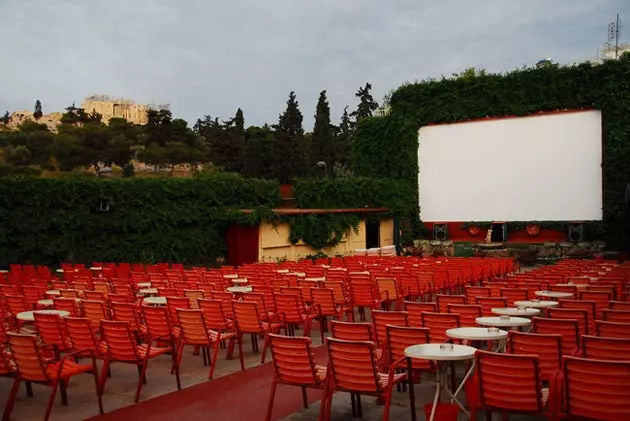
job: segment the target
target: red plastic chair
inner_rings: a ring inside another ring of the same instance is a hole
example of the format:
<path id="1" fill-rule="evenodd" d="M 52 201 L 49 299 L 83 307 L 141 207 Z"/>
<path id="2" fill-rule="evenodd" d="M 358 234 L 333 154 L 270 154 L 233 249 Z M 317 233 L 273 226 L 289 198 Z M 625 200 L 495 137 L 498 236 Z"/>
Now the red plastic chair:
<path id="1" fill-rule="evenodd" d="M 365 308 L 369 308 L 371 310 L 379 309 L 382 302 L 377 292 L 375 287 L 372 283 L 364 281 L 353 281 L 350 285 L 351 298 L 353 307 L 358 308 L 361 320 L 365 320 Z"/>
<path id="2" fill-rule="evenodd" d="M 587 335 L 590 333 L 589 324 L 589 319 L 588 315 L 587 310 L 578 309 L 558 308 L 547 308 L 547 314 L 548 318 L 553 319 L 570 319 L 578 321 L 578 335 Z"/>
<path id="3" fill-rule="evenodd" d="M 596 330 L 596 335 L 601 337 L 624 338 L 630 338 L 630 324 L 626 323 L 609 322 L 600 320 L 596 320 L 595 324 Z"/>
<path id="4" fill-rule="evenodd" d="M 451 340 L 446 334 L 446 330 L 460 327 L 460 317 L 458 314 L 442 313 L 434 313 L 422 312 L 422 326 L 430 329 L 430 335 L 431 343 L 443 343 Z"/>
<path id="5" fill-rule="evenodd" d="M 551 420 L 555 407 L 555 396 L 549 396 L 549 390 L 542 387 L 542 379 L 540 373 L 540 365 L 538 357 L 534 355 L 524 355 L 502 354 L 483 351 L 477 351 L 475 357 L 476 371 L 471 380 L 470 386 L 466 386 L 468 402 L 471 412 L 471 421 L 476 421 L 476 415 L 479 410 L 492 411 L 500 411 L 506 415 L 512 413 L 522 413 L 536 415 L 542 415 Z"/>
<path id="6" fill-rule="evenodd" d="M 326 421 L 330 420 L 330 412 L 333 394 L 336 390 L 358 395 L 371 395 L 384 399 L 385 403 L 383 421 L 389 421 L 389 416 L 393 386 L 406 380 L 406 373 L 395 374 L 395 368 L 399 363 L 392 364 L 389 373 L 380 373 L 378 367 L 379 363 L 375 350 L 374 342 L 355 342 L 329 338 L 327 341 L 329 357 L 329 374 L 320 410 L 320 420 Z"/>
<path id="7" fill-rule="evenodd" d="M 268 406 L 266 421 L 270 421 L 272 415 L 277 385 L 282 384 L 301 387 L 302 391 L 303 404 L 305 409 L 308 408 L 308 404 L 306 392 L 307 388 L 311 388 L 323 390 L 326 383 L 326 374 L 327 368 L 316 364 L 312 350 L 310 338 L 304 337 L 292 337 L 269 334 L 271 352 L 275 369 Z"/>
<path id="8" fill-rule="evenodd" d="M 507 299 L 509 307 L 515 307 L 515 301 L 527 301 L 529 298 L 529 292 L 527 289 L 513 288 L 504 288 L 500 290 L 500 292 L 502 297 Z"/>
<path id="9" fill-rule="evenodd" d="M 526 333 L 514 331 L 508 331 L 508 353 L 518 355 L 536 355 L 539 359 L 540 374 L 542 379 L 549 381 L 555 378 L 560 368 L 562 353 L 562 336 L 558 334 L 544 334 Z"/>
<path id="10" fill-rule="evenodd" d="M 136 340 L 132 330 L 128 323 L 121 321 L 113 321 L 103 320 L 101 323 L 101 338 L 107 343 L 107 351 L 102 368 L 101 383 L 101 390 L 103 392 L 107 378 L 106 374 L 112 362 L 120 362 L 135 365 L 139 367 L 139 379 L 135 397 L 135 403 L 139 401 L 140 396 L 143 384 L 146 378 L 146 372 L 149 360 L 158 356 L 166 354 L 170 352 L 170 348 L 153 346 L 152 341 L 139 345 Z M 179 369 L 176 363 L 176 356 L 173 354 L 173 368 L 175 372 L 178 390 L 181 390 L 181 386 L 179 373 Z"/>
<path id="11" fill-rule="evenodd" d="M 309 337 L 312 326 L 312 321 L 318 317 L 317 307 L 306 307 L 300 297 L 296 295 L 290 294 L 274 293 L 274 300 L 276 311 L 283 322 L 285 327 L 288 328 L 289 336 L 295 336 L 294 326 L 303 325 L 303 336 Z M 323 335 L 324 329 L 323 319 L 320 318 L 320 330 L 323 342 Z"/>
<path id="12" fill-rule="evenodd" d="M 55 360 L 59 361 L 62 352 L 69 352 L 72 346 L 64 320 L 57 314 L 34 313 L 35 326 L 39 336 L 39 339 L 45 344 L 50 346 L 54 351 Z"/>
<path id="13" fill-rule="evenodd" d="M 336 301 L 333 289 L 327 288 L 311 288 L 310 292 L 313 301 L 313 305 L 317 310 L 318 316 L 323 323 L 326 323 L 329 317 L 338 320 L 343 320 L 344 313 L 347 320 L 353 320 L 353 312 L 351 307 L 343 302 Z M 324 333 L 322 330 L 322 343 L 324 340 Z"/>
<path id="14" fill-rule="evenodd" d="M 106 351 L 106 345 L 97 338 L 96 331 L 99 330 L 98 325 L 94 326 L 88 318 L 73 318 L 69 317 L 64 319 L 65 324 L 69 337 L 74 352 L 81 352 L 84 350 L 91 350 L 96 358 L 104 360 Z"/>
<path id="15" fill-rule="evenodd" d="M 336 321 L 331 321 L 331 328 L 332 338 L 350 341 L 375 341 L 373 324 L 367 322 L 355 323 Z"/>
<path id="16" fill-rule="evenodd" d="M 477 325 L 476 319 L 482 316 L 482 307 L 479 305 L 469 305 L 449 304 L 447 307 L 447 313 L 458 314 L 460 317 L 460 324 L 463 326 L 474 327 L 478 326 Z"/>
<path id="17" fill-rule="evenodd" d="M 476 297 L 491 297 L 491 289 L 487 287 L 467 286 L 464 289 L 464 293 L 466 298 L 467 304 L 476 304 Z"/>
<path id="18" fill-rule="evenodd" d="M 261 335 L 264 337 L 264 341 L 261 359 L 261 363 L 264 363 L 269 342 L 268 335 L 271 333 L 277 333 L 281 328 L 285 328 L 285 334 L 286 332 L 285 324 L 277 319 L 273 319 L 268 322 L 263 322 L 260 317 L 260 313 L 256 304 L 251 302 L 245 302 L 233 301 L 232 306 L 235 318 L 234 320 L 239 340 L 242 342 L 242 338 L 243 334 L 247 333 L 251 334 L 252 340 L 252 347 L 254 352 L 258 352 L 258 336 Z"/>
<path id="19" fill-rule="evenodd" d="M 621 310 L 630 311 L 630 302 L 626 301 L 610 301 L 609 304 L 609 308 L 615 310 Z"/>
<path id="20" fill-rule="evenodd" d="M 630 354 L 630 338 L 614 338 L 591 336 L 582 336 L 581 340 L 582 344 L 582 352 L 581 356 L 585 358 L 603 360 L 617 360 L 628 361 Z"/>
<path id="21" fill-rule="evenodd" d="M 436 297 L 436 301 L 438 308 L 438 313 L 446 313 L 448 310 L 448 304 L 458 304 L 462 305 L 466 304 L 466 297 L 463 295 L 447 295 L 438 294 Z"/>
<path id="22" fill-rule="evenodd" d="M 630 400 L 627 396 L 627 391 L 630 387 L 630 361 L 604 361 L 565 356 L 562 363 L 562 371 L 560 379 L 562 383 L 562 408 L 556 415 L 557 419 L 583 419 L 607 421 L 627 421 L 630 417 Z"/>
<path id="23" fill-rule="evenodd" d="M 562 354 L 567 355 L 572 354 L 575 350 L 579 348 L 579 325 L 577 320 L 571 319 L 552 319 L 533 317 L 532 320 L 532 333 L 543 334 L 558 334 L 562 336 Z"/>
<path id="24" fill-rule="evenodd" d="M 426 312 L 437 313 L 437 303 L 433 302 L 425 302 L 405 301 L 404 303 L 405 311 L 407 311 L 409 320 L 409 325 L 415 327 L 422 327 L 422 318 L 421 316 L 422 312 Z"/>
<path id="25" fill-rule="evenodd" d="M 104 301 L 100 301 L 82 300 L 83 316 L 89 319 L 94 326 L 98 327 L 100 320 L 106 320 L 110 318 L 106 303 Z"/>
<path id="26" fill-rule="evenodd" d="M 485 318 L 485 316 L 496 316 L 492 311 L 493 308 L 504 308 L 508 307 L 508 302 L 507 298 L 503 297 L 476 297 L 476 303 L 482 307 L 482 314 Z"/>
<path id="27" fill-rule="evenodd" d="M 613 299 L 613 295 L 609 292 L 591 291 L 580 291 L 579 296 L 580 300 L 593 301 L 596 303 L 596 319 L 601 319 L 602 315 L 602 310 L 608 308 L 609 302 Z"/>
<path id="28" fill-rule="evenodd" d="M 602 318 L 604 321 L 620 323 L 630 323 L 630 310 L 602 309 Z"/>
<path id="29" fill-rule="evenodd" d="M 66 393 L 66 385 L 71 378 L 79 374 L 90 373 L 94 375 L 99 408 L 99 412 L 103 414 L 102 398 L 95 358 L 92 353 L 92 364 L 78 364 L 71 360 L 80 353 L 72 353 L 65 356 L 58 362 L 47 362 L 42 352 L 42 348 L 37 343 L 37 338 L 33 335 L 26 335 L 7 333 L 16 369 L 13 386 L 10 392 L 6 408 L 3 415 L 3 421 L 9 421 L 20 385 L 22 381 L 50 386 L 52 389 L 44 417 L 44 421 L 48 420 L 50 415 L 58 387 L 60 388 L 62 401 L 64 405 L 68 404 Z M 89 349 L 83 351 L 89 353 Z"/>
<path id="30" fill-rule="evenodd" d="M 408 326 L 408 316 L 406 312 L 398 311 L 382 311 L 374 310 L 372 313 L 372 318 L 376 335 L 376 342 L 381 348 L 386 348 L 387 340 L 386 325 L 400 326 Z"/>
<path id="31" fill-rule="evenodd" d="M 404 351 L 408 347 L 413 345 L 430 343 L 430 331 L 426 328 L 398 326 L 386 325 L 388 363 L 390 368 L 395 363 L 395 370 L 407 370 Z M 412 359 L 412 370 L 422 372 L 433 372 L 435 368 L 434 364 L 430 361 L 418 359 Z"/>

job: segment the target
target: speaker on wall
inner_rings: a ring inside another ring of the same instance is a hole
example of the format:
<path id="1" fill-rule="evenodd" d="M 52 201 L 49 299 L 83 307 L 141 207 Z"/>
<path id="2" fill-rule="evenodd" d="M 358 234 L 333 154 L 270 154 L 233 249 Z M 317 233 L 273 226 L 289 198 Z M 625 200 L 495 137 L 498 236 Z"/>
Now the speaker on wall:
<path id="1" fill-rule="evenodd" d="M 447 224 L 443 223 L 436 223 L 433 227 L 433 232 L 434 238 L 435 240 L 444 241 L 448 239 L 448 228 Z"/>
<path id="2" fill-rule="evenodd" d="M 569 241 L 574 242 L 579 242 L 584 240 L 584 225 L 581 223 L 570 223 L 569 226 L 569 230 L 568 235 Z"/>

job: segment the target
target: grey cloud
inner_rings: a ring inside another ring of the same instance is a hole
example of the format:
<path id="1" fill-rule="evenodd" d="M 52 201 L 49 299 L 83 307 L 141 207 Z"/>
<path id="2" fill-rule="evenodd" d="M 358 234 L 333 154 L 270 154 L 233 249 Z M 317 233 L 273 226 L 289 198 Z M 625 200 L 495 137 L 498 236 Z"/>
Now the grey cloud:
<path id="1" fill-rule="evenodd" d="M 143 102 L 171 102 L 174 113 L 192 122 L 205 113 L 226 118 L 241 106 L 249 125 L 275 121 L 291 89 L 296 91 L 309 129 L 319 91 L 327 89 L 334 115 L 340 115 L 345 105 L 355 105 L 354 91 L 367 80 L 373 84 L 377 99 L 404 82 L 451 74 L 472 66 L 500 72 L 550 56 L 562 63 L 596 58 L 597 49 L 605 40 L 607 23 L 618 12 L 630 18 L 630 3 L 626 0 L 530 0 L 526 1 L 484 0 L 388 0 L 225 0 L 111 0 L 105 3 L 94 0 L 0 0 L 3 51 L 0 66 L 0 109 L 31 108 L 36 98 L 44 102 L 45 111 L 55 111 L 96 92 L 124 96 Z"/>

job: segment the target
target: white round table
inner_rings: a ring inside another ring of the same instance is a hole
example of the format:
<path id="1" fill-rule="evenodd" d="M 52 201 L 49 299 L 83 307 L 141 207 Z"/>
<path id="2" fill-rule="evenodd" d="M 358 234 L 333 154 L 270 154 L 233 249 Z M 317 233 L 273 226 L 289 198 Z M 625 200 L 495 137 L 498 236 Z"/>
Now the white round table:
<path id="1" fill-rule="evenodd" d="M 509 307 L 511 308 L 491 308 L 492 313 L 499 315 L 517 316 L 524 317 L 532 317 L 538 315 L 540 312 L 540 310 L 535 308 L 527 308 L 521 309 L 517 307 L 515 308 Z"/>
<path id="2" fill-rule="evenodd" d="M 529 319 L 521 317 L 510 317 L 507 319 L 503 319 L 499 317 L 480 317 L 476 318 L 476 322 L 481 325 L 485 326 L 500 327 L 520 327 L 532 325 Z"/>
<path id="3" fill-rule="evenodd" d="M 226 291 L 233 293 L 239 294 L 240 293 L 249 293 L 253 291 L 252 287 L 246 286 L 232 286 L 234 287 L 230 287 L 226 288 Z"/>
<path id="4" fill-rule="evenodd" d="M 586 284 L 578 284 L 573 283 L 569 284 L 557 284 L 554 286 L 569 287 L 575 287 L 578 289 L 585 289 L 590 285 Z"/>
<path id="5" fill-rule="evenodd" d="M 544 308 L 555 307 L 559 305 L 560 304 L 556 301 L 546 301 L 542 300 L 534 301 L 528 300 L 530 301 L 515 301 L 515 305 L 530 308 Z"/>
<path id="6" fill-rule="evenodd" d="M 0 270 L 0 273 L 5 274 L 10 272 L 7 270 Z"/>
<path id="7" fill-rule="evenodd" d="M 572 297 L 575 295 L 574 294 L 566 292 L 550 291 L 537 291 L 536 290 L 535 295 L 547 298 L 567 298 Z"/>
<path id="8" fill-rule="evenodd" d="M 60 291 L 58 290 L 48 290 L 47 292 L 46 290 L 46 295 L 54 296 L 58 296 L 60 295 Z"/>
<path id="9" fill-rule="evenodd" d="M 306 273 L 302 272 L 292 272 L 289 274 L 296 275 L 298 277 L 306 277 Z"/>
<path id="10" fill-rule="evenodd" d="M 32 322 L 35 320 L 34 315 L 35 313 L 40 314 L 56 314 L 62 317 L 66 317 L 70 315 L 69 311 L 61 310 L 35 310 L 33 311 L 20 312 L 16 315 L 17 319 L 23 321 L 28 322 Z"/>
<path id="11" fill-rule="evenodd" d="M 230 281 L 234 284 L 239 285 L 248 284 L 248 282 L 247 278 L 234 278 Z"/>
<path id="12" fill-rule="evenodd" d="M 229 279 L 235 279 L 239 277 L 238 274 L 226 274 L 222 276 L 224 277 L 222 278 Z"/>
<path id="13" fill-rule="evenodd" d="M 159 293 L 157 288 L 145 288 L 143 289 L 138 290 L 138 293 L 144 295 L 151 295 Z"/>
<path id="14" fill-rule="evenodd" d="M 319 282 L 325 282 L 326 280 L 326 278 L 324 277 L 307 277 L 302 280 L 316 283 Z"/>
<path id="15" fill-rule="evenodd" d="M 146 289 L 151 287 L 151 282 L 140 282 L 136 284 L 136 287 L 142 289 Z"/>
<path id="16" fill-rule="evenodd" d="M 446 335 L 454 339 L 482 341 L 492 341 L 507 339 L 508 333 L 502 330 L 492 331 L 485 327 L 460 327 L 446 330 Z"/>
<path id="17" fill-rule="evenodd" d="M 276 272 L 281 274 L 284 273 L 289 273 L 289 269 L 279 269 L 277 270 L 276 271 Z"/>
<path id="18" fill-rule="evenodd" d="M 55 305 L 54 304 L 54 300 L 52 299 L 41 299 L 43 300 L 38 300 L 38 305 L 44 306 L 46 307 Z M 83 300 L 80 298 L 75 298 L 76 303 L 77 302 L 81 302 Z"/>
<path id="19" fill-rule="evenodd" d="M 145 304 L 159 306 L 166 305 L 167 303 L 167 297 L 147 297 L 143 299 L 143 303 Z"/>
<path id="20" fill-rule="evenodd" d="M 92 271 L 101 271 L 104 269 L 101 267 L 90 267 L 89 269 Z"/>
<path id="21" fill-rule="evenodd" d="M 447 371 L 444 366 L 443 362 L 448 362 L 472 360 L 477 350 L 473 347 L 463 345 L 451 344 L 453 349 L 441 349 L 441 346 L 446 344 L 433 343 L 431 344 L 420 344 L 407 347 L 404 352 L 407 359 L 408 377 L 413 378 L 413 371 L 412 359 L 419 359 L 433 361 L 437 361 L 436 389 L 433 401 L 433 408 L 430 416 L 429 421 L 434 421 L 435 417 L 435 413 L 442 390 L 450 396 L 451 402 L 455 402 L 463 412 L 469 415 L 469 413 L 457 398 L 467 380 L 473 372 L 474 364 L 471 364 L 470 368 L 462 381 L 454 393 L 447 387 Z M 416 419 L 415 408 L 415 396 L 414 387 L 409 387 L 410 403 L 412 419 Z"/>

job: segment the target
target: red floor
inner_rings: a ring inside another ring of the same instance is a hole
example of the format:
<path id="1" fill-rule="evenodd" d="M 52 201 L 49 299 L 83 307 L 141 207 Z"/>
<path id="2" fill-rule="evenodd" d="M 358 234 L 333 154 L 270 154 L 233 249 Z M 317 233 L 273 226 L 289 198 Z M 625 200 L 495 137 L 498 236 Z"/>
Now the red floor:
<path id="1" fill-rule="evenodd" d="M 266 414 L 271 382 L 274 370 L 273 364 L 269 363 L 264 365 L 196 385 L 186 389 L 161 396 L 90 419 L 90 421 L 114 421 L 140 419 L 148 421 L 191 421 L 211 419 L 237 421 L 263 421 Z M 280 385 L 277 390 L 272 420 L 279 420 L 303 408 L 300 388 Z M 326 348 L 322 346 L 314 350 L 317 361 L 322 364 L 326 359 Z M 321 400 L 321 391 L 308 391 L 309 403 Z"/>

